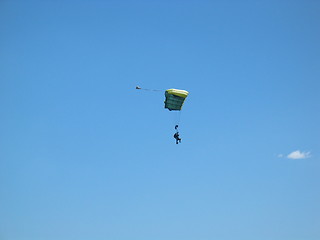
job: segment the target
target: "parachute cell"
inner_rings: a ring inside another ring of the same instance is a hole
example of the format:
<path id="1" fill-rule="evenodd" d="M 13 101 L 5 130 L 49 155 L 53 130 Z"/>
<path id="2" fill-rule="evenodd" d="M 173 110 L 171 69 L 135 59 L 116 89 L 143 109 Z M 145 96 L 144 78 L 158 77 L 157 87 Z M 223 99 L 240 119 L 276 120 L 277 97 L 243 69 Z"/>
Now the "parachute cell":
<path id="1" fill-rule="evenodd" d="M 170 111 L 175 110 L 180 111 L 182 107 L 185 100 L 189 93 L 188 92 L 184 90 L 174 89 L 169 89 L 165 91 L 165 108 L 169 109 Z"/>

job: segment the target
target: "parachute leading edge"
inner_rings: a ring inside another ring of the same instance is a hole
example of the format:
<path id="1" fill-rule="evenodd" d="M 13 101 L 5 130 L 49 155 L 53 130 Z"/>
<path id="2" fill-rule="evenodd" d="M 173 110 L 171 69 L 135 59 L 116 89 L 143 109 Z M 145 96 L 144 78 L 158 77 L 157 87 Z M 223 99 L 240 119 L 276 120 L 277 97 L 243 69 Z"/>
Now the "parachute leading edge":
<path id="1" fill-rule="evenodd" d="M 170 111 L 175 110 L 180 111 L 186 98 L 188 95 L 189 94 L 188 91 L 176 89 L 169 89 L 165 91 L 165 108 L 169 109 Z"/>

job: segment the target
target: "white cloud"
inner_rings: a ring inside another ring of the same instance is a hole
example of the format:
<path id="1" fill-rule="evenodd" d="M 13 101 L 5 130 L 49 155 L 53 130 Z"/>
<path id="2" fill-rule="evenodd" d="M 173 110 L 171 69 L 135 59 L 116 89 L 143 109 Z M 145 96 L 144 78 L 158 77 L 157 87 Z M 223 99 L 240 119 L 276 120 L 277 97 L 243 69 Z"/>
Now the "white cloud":
<path id="1" fill-rule="evenodd" d="M 303 159 L 311 157 L 310 152 L 301 152 L 300 150 L 296 150 L 298 151 L 295 151 L 287 155 L 287 158 L 292 159 Z"/>

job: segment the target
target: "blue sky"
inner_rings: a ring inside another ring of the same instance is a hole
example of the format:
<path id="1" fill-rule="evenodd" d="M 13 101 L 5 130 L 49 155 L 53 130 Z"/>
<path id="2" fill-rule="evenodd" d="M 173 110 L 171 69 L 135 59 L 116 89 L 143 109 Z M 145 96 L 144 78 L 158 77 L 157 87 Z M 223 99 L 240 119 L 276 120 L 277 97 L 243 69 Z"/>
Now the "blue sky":
<path id="1" fill-rule="evenodd" d="M 235 240 L 318 240 L 320 236 L 319 144 L 320 62 L 320 1 L 314 1 L 118 1 L 13 1 L 3 0 L 0 4 L 0 189 L 0 238 L 6 240 L 134 239 L 173 240 Z M 152 89 L 179 88 L 190 92 L 183 109 L 180 124 L 181 144 L 176 145 L 173 138 L 175 114 L 163 108 L 164 92 L 142 91 L 135 90 L 136 85 Z"/>

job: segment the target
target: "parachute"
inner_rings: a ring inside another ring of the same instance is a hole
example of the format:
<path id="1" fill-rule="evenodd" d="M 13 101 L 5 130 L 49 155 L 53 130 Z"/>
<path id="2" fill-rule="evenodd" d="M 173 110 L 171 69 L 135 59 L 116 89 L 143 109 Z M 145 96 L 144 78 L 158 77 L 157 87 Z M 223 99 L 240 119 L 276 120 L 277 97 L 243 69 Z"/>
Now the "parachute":
<path id="1" fill-rule="evenodd" d="M 189 93 L 188 92 L 188 91 L 176 89 L 169 89 L 165 91 L 165 99 L 164 104 L 165 102 L 165 108 L 169 110 L 170 111 L 174 110 L 176 111 L 180 111 L 182 108 L 184 102 Z"/>
<path id="2" fill-rule="evenodd" d="M 176 140 L 176 144 L 181 143 L 181 138 L 179 137 L 179 133 L 178 129 L 179 125 L 181 112 L 183 104 L 189 93 L 188 91 L 176 89 L 167 89 L 165 92 L 165 99 L 164 104 L 165 104 L 164 108 L 168 109 L 170 111 L 177 111 L 172 115 L 176 115 L 175 126 L 176 133 L 175 133 L 174 137 Z M 159 92 L 163 92 L 164 90 L 153 89 L 149 89 L 141 88 L 140 86 L 136 86 L 137 91 L 138 90 L 153 91 Z"/>

